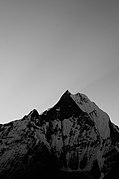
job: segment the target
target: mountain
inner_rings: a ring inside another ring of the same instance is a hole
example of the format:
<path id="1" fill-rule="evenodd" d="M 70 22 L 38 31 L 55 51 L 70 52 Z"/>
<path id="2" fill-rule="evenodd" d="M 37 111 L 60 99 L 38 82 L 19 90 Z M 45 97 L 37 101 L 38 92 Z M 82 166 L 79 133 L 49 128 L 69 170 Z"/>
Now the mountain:
<path id="1" fill-rule="evenodd" d="M 93 102 L 85 95 L 80 93 L 72 94 L 67 90 L 61 97 L 56 105 L 40 114 L 35 109 L 21 119 L 4 124 L 0 124 L 0 179 L 13 179 L 20 178 L 24 179 L 29 178 L 58 178 L 65 177 L 69 179 L 81 178 L 82 179 L 107 179 L 112 178 L 114 174 L 118 174 L 119 158 L 119 129 L 116 125 L 112 123 L 107 113 L 103 111 Z"/>

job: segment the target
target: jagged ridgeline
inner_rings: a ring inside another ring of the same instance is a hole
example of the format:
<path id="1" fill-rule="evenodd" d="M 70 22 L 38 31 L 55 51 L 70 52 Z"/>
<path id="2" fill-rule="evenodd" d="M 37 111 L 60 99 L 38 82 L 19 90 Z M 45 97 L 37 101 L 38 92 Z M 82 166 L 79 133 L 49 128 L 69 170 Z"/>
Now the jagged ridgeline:
<path id="1" fill-rule="evenodd" d="M 90 101 L 86 95 L 80 93 L 72 94 L 67 90 L 62 96 L 56 105 L 40 114 L 35 109 L 32 111 L 22 119 L 11 122 L 0 126 L 0 179 L 12 179 L 41 178 L 60 178 L 62 177 L 76 179 L 80 178 L 81 179 L 101 179 L 105 178 L 107 179 L 111 178 L 118 173 L 119 159 L 119 130 L 117 126 L 111 122 L 109 116 L 98 107 L 95 103 Z"/>

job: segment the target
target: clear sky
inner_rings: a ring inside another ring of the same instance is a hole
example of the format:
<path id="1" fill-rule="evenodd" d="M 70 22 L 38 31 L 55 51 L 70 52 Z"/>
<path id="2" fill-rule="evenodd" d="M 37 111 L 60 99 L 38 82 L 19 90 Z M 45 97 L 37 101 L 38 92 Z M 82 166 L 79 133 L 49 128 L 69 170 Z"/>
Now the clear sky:
<path id="1" fill-rule="evenodd" d="M 80 92 L 85 94 L 101 108 L 108 113 L 113 122 L 119 125 L 119 119 L 118 115 L 119 105 L 119 0 L 0 0 L 0 123 L 6 123 L 6 122 L 21 118 L 35 108 L 41 113 L 46 109 L 53 106 L 67 89 L 72 93 Z"/>

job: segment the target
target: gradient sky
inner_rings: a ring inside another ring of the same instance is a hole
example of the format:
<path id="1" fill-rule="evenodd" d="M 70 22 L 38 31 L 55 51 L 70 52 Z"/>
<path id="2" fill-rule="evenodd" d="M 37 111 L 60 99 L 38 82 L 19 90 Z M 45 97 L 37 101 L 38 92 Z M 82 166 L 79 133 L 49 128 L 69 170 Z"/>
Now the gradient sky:
<path id="1" fill-rule="evenodd" d="M 4 123 L 21 118 L 35 108 L 41 113 L 46 109 L 53 106 L 67 89 L 72 93 L 80 92 L 85 94 L 92 100 L 102 109 L 108 113 L 113 122 L 119 125 L 119 119 L 118 115 L 119 105 L 119 1 L 115 0 L 0 0 L 0 123 Z"/>

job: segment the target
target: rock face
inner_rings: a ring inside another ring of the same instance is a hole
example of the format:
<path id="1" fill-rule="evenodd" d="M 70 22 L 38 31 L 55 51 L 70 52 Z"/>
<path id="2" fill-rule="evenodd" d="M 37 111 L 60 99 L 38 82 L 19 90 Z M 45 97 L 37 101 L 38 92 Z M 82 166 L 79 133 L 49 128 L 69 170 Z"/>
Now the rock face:
<path id="1" fill-rule="evenodd" d="M 0 179 L 33 178 L 37 177 L 42 178 L 50 178 L 48 177 L 57 178 L 61 178 L 62 177 L 88 179 L 88 178 L 97 179 L 109 178 L 118 170 L 119 158 L 119 130 L 117 126 L 112 123 L 108 115 L 104 112 L 94 103 L 89 100 L 84 94 L 78 93 L 74 95 L 67 91 L 66 91 L 55 106 L 39 115 L 35 109 L 22 119 L 11 122 L 0 126 Z"/>

